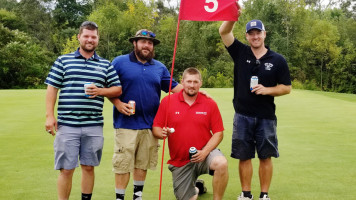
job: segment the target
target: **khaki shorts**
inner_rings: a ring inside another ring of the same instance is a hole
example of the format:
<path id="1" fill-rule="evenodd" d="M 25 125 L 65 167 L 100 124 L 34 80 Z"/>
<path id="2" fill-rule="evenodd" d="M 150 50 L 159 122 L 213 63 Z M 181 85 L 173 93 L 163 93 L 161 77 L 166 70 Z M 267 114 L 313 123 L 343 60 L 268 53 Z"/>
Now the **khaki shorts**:
<path id="1" fill-rule="evenodd" d="M 129 129 L 115 129 L 115 136 L 114 153 L 112 161 L 113 167 L 113 172 L 119 174 L 124 174 L 132 171 L 136 168 L 144 170 L 150 169 L 152 170 L 156 169 L 158 158 L 158 149 L 159 145 L 158 140 L 153 135 L 150 129 L 135 130 Z"/>

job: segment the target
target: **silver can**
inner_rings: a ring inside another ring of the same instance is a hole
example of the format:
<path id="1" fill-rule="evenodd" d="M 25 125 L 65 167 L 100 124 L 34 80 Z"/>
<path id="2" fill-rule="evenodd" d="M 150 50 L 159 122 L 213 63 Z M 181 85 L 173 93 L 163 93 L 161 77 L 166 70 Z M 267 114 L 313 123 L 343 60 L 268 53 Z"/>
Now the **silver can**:
<path id="1" fill-rule="evenodd" d="M 258 86 L 258 77 L 256 76 L 252 76 L 250 82 L 250 90 L 253 90 L 253 86 L 254 88 L 257 84 Z"/>

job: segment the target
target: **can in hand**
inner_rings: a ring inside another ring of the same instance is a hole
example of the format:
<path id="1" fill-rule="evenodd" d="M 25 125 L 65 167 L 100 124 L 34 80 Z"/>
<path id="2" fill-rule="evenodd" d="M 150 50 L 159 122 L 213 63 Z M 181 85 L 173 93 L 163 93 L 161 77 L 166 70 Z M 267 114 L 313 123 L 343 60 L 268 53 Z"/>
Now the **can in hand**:
<path id="1" fill-rule="evenodd" d="M 258 85 L 258 77 L 256 76 L 252 76 L 250 82 L 250 89 L 252 92 L 253 88 L 254 87 L 257 85 Z"/>
<path id="2" fill-rule="evenodd" d="M 128 103 L 131 107 L 130 111 L 132 113 L 130 114 L 135 114 L 135 104 L 136 104 L 134 100 L 130 100 Z"/>
<path id="3" fill-rule="evenodd" d="M 85 95 L 86 97 L 90 97 L 90 95 L 88 95 L 86 91 L 87 91 L 87 87 L 93 84 L 92 82 L 85 82 L 84 85 L 84 89 Z"/>
<path id="4" fill-rule="evenodd" d="M 191 161 L 192 156 L 196 154 L 197 153 L 197 149 L 194 147 L 190 147 L 189 152 L 189 158 Z"/>

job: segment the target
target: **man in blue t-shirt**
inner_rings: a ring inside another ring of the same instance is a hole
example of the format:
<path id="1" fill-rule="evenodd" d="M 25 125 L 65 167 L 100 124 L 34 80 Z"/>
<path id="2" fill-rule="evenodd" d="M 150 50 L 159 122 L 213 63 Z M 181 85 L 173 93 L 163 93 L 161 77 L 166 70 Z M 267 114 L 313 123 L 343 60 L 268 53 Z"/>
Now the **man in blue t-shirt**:
<path id="1" fill-rule="evenodd" d="M 242 192 L 237 200 L 245 200 L 254 199 L 251 193 L 252 167 L 251 159 L 255 157 L 255 148 L 257 151 L 260 162 L 259 173 L 261 187 L 260 200 L 271 200 L 268 196 L 268 192 L 272 177 L 273 167 L 271 157 L 279 157 L 276 129 L 277 120 L 275 114 L 275 110 L 274 97 L 289 94 L 291 90 L 291 83 L 289 71 L 287 63 L 283 56 L 272 51 L 265 45 L 266 32 L 263 23 L 259 20 L 252 20 L 246 24 L 246 36 L 249 46 L 246 45 L 235 39 L 232 32 L 235 22 L 233 21 L 224 21 L 219 30 L 222 40 L 234 62 L 234 96 L 233 103 L 235 111 L 232 141 L 232 150 L 231 157 L 239 159 L 239 169 Z"/>
<path id="2" fill-rule="evenodd" d="M 120 79 L 122 85 L 123 93 L 120 97 L 112 101 L 115 106 L 113 110 L 115 134 L 115 143 L 113 159 L 113 171 L 115 174 L 115 188 L 117 200 L 123 200 L 125 195 L 125 191 L 130 178 L 130 173 L 133 173 L 134 187 L 133 200 L 141 200 L 144 183 L 148 169 L 155 169 L 157 164 L 158 156 L 158 141 L 153 135 L 151 130 L 154 118 L 158 109 L 160 101 L 161 90 L 169 92 L 170 74 L 165 65 L 154 59 L 154 47 L 160 43 L 155 34 L 149 30 L 143 29 L 137 32 L 135 36 L 128 40 L 133 43 L 134 51 L 129 54 L 116 57 L 112 63 Z M 180 91 L 183 87 L 174 80 L 172 82 L 172 92 L 175 93 Z M 132 108 L 128 101 L 135 101 L 135 111 L 133 114 Z"/>
<path id="3" fill-rule="evenodd" d="M 121 92 L 121 86 L 119 78 L 110 62 L 98 56 L 95 51 L 99 41 L 99 35 L 97 23 L 88 21 L 84 21 L 80 27 L 78 38 L 80 45 L 77 51 L 58 57 L 54 63 L 45 81 L 47 85 L 46 102 L 46 119 L 45 130 L 49 133 L 56 136 L 54 143 L 55 159 L 55 169 L 60 171 L 57 183 L 58 195 L 58 200 L 65 200 L 69 199 L 71 190 L 73 173 L 78 164 L 78 157 L 79 157 L 82 173 L 82 199 L 86 199 L 90 200 L 94 185 L 94 166 L 98 166 L 100 163 L 103 145 L 103 118 L 102 114 L 104 97 L 111 98 L 120 96 Z M 57 98 L 57 94 L 60 89 L 58 104 L 58 122 L 55 117 L 54 110 Z M 85 90 L 84 87 L 86 83 L 89 83 Z"/>

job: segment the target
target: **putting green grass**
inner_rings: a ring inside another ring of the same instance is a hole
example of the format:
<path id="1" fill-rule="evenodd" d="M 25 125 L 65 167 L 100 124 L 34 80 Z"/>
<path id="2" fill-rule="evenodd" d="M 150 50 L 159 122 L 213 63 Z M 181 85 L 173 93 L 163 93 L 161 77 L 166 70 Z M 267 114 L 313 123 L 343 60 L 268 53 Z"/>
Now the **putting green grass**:
<path id="1" fill-rule="evenodd" d="M 354 199 L 356 195 L 356 95 L 297 90 L 293 90 L 291 94 L 276 98 L 277 109 L 279 146 L 281 157 L 274 160 L 274 173 L 269 195 L 274 200 L 296 199 L 300 200 L 339 199 Z M 53 170 L 53 137 L 46 133 L 44 129 L 45 115 L 45 90 L 0 90 L 0 189 L 0 199 L 13 200 L 53 200 L 57 198 L 56 189 L 57 171 Z M 230 179 L 226 191 L 224 199 L 231 200 L 235 199 L 241 191 L 238 172 L 238 161 L 230 157 L 233 111 L 232 102 L 233 88 L 225 89 L 205 89 L 217 102 L 223 117 L 225 128 L 225 137 L 219 147 L 228 158 Z M 114 199 L 114 176 L 111 170 L 111 160 L 113 149 L 112 107 L 107 100 L 104 109 L 105 122 L 104 131 L 105 140 L 103 156 L 101 165 L 96 168 L 96 182 L 93 195 L 93 200 L 105 200 Z M 158 200 L 161 157 L 162 147 L 159 156 L 159 164 L 156 171 L 149 171 L 144 190 L 144 200 Z M 164 162 L 162 194 L 162 200 L 175 200 L 173 193 L 171 175 L 165 162 L 170 158 L 166 142 Z M 78 168 L 73 178 L 73 184 L 71 199 L 80 199 L 80 168 Z M 255 198 L 259 196 L 258 161 L 255 158 L 252 191 Z M 208 193 L 198 197 L 203 200 L 212 200 L 212 194 L 211 177 L 205 175 L 201 177 L 207 182 Z M 132 198 L 132 179 L 126 192 L 127 200 Z"/>

